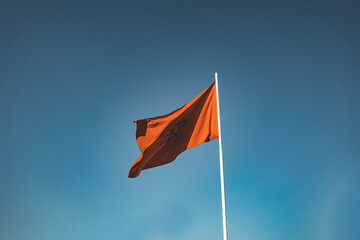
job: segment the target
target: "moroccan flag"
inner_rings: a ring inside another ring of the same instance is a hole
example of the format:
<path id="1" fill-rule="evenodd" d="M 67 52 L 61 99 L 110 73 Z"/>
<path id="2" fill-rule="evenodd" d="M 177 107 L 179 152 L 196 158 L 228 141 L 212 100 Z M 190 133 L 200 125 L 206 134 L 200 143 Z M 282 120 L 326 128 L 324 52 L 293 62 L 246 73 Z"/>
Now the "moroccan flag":
<path id="1" fill-rule="evenodd" d="M 138 120 L 135 121 L 137 125 L 136 136 L 139 147 L 142 153 L 132 166 L 129 173 L 129 178 L 134 178 L 138 176 L 142 170 L 166 164 L 174 161 L 177 156 L 184 151 L 190 148 L 197 146 L 202 143 L 210 141 L 218 138 L 217 104 L 216 91 L 216 83 L 214 82 L 193 100 L 182 107 L 166 115 Z"/>

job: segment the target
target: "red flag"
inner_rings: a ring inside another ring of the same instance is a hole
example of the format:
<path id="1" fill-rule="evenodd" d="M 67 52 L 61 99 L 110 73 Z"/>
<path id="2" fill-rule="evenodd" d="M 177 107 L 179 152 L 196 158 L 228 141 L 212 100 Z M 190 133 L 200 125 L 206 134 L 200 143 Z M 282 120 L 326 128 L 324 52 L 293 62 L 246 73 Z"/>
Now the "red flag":
<path id="1" fill-rule="evenodd" d="M 135 121 L 137 125 L 136 136 L 139 147 L 142 153 L 132 166 L 129 173 L 129 178 L 134 178 L 138 176 L 142 170 L 166 164 L 172 162 L 181 153 L 187 149 L 197 146 L 202 143 L 210 141 L 218 138 L 217 104 L 216 91 L 216 86 L 214 82 L 193 100 L 182 107 L 166 115 L 138 120 Z"/>

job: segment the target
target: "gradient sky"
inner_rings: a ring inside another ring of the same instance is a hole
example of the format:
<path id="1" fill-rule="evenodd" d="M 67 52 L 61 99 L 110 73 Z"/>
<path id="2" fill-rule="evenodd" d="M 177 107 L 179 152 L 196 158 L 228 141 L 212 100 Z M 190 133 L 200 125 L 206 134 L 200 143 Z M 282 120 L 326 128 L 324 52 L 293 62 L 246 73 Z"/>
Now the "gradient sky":
<path id="1" fill-rule="evenodd" d="M 140 154 L 135 138 L 135 125 L 132 120 L 166 114 L 190 101 L 214 81 L 214 73 L 218 71 L 225 171 L 229 240 L 360 240 L 360 128 L 359 97 L 360 83 L 360 5 L 355 1 L 73 1 L 29 1 L 1 0 L 0 10 L 0 240 L 7 240 L 217 240 L 222 238 L 221 207 L 218 150 L 218 139 L 184 152 L 171 164 L 143 171 L 137 179 L 127 179 L 129 168 Z"/>

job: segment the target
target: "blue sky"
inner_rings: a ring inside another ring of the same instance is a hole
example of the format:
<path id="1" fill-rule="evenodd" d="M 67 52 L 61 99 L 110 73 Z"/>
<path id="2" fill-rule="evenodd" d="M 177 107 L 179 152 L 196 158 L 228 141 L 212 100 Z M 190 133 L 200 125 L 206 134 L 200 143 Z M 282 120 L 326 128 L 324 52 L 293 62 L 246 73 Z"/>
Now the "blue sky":
<path id="1" fill-rule="evenodd" d="M 214 73 L 218 71 L 224 156 L 229 239 L 254 240 L 338 240 L 360 239 L 360 182 L 359 73 L 360 53 L 359 4 L 354 1 L 51 1 L 2 1 L 0 11 L 0 240 L 88 240 L 107 239 L 148 240 L 221 239 L 222 232 L 218 150 L 218 139 L 184 152 L 171 164 L 144 171 L 137 179 L 127 179 L 129 168 L 140 154 L 135 138 L 135 125 L 132 120 L 166 114 L 194 98 L 214 80 Z"/>

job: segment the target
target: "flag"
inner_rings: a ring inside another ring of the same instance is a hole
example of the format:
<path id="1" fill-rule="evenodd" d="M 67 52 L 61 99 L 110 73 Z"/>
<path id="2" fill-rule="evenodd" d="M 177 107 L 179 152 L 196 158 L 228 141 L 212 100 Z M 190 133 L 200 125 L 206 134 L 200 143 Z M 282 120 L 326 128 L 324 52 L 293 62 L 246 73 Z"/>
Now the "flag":
<path id="1" fill-rule="evenodd" d="M 188 149 L 197 146 L 202 143 L 216 139 L 219 135 L 218 130 L 216 83 L 214 82 L 197 97 L 182 107 L 166 115 L 156 117 L 137 120 L 134 122 L 137 124 L 136 135 L 137 142 L 142 153 L 140 157 L 135 161 L 130 170 L 129 174 L 129 178 L 134 178 L 138 176 L 142 170 L 159 166 L 172 162 L 179 154 Z"/>

